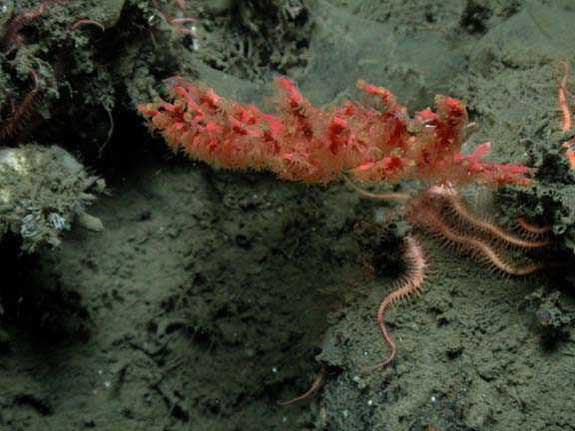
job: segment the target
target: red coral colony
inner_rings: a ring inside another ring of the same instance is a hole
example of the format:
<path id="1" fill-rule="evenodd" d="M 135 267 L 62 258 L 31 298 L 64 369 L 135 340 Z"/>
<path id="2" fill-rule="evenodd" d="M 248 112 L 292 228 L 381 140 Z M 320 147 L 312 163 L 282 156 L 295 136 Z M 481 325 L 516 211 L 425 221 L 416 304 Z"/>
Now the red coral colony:
<path id="1" fill-rule="evenodd" d="M 278 78 L 276 82 L 278 115 L 265 114 L 257 108 L 226 100 L 210 89 L 178 79 L 173 89 L 175 101 L 147 104 L 139 107 L 140 112 L 151 119 L 152 127 L 160 131 L 173 150 L 182 150 L 192 158 L 230 169 L 249 169 L 268 170 L 287 180 L 311 183 L 326 183 L 341 179 L 343 173 L 363 182 L 395 182 L 409 180 L 419 180 L 432 183 L 451 184 L 477 183 L 498 185 L 509 184 L 527 185 L 529 168 L 518 165 L 488 163 L 481 159 L 489 152 L 489 143 L 481 145 L 472 155 L 461 155 L 461 147 L 472 129 L 465 107 L 461 101 L 446 96 L 436 96 L 437 113 L 427 109 L 410 118 L 405 107 L 401 106 L 390 91 L 361 81 L 357 82 L 359 89 L 377 100 L 383 112 L 349 100 L 341 107 L 330 110 L 323 110 L 314 106 L 302 96 L 295 84 L 286 78 Z"/>
<path id="2" fill-rule="evenodd" d="M 436 112 L 426 108 L 411 118 L 389 90 L 360 81 L 358 88 L 375 100 L 377 109 L 347 100 L 341 107 L 325 110 L 316 107 L 306 100 L 292 81 L 282 77 L 276 80 L 276 115 L 265 114 L 256 107 L 225 100 L 210 89 L 178 78 L 173 80 L 174 101 L 146 104 L 139 107 L 140 112 L 151 119 L 151 128 L 159 131 L 173 150 L 182 151 L 191 158 L 229 169 L 251 169 L 271 171 L 286 180 L 310 183 L 327 183 L 344 179 L 364 198 L 404 203 L 404 217 L 415 228 L 442 239 L 443 243 L 465 252 L 497 271 L 516 276 L 526 275 L 544 268 L 542 263 L 517 261 L 507 253 L 509 248 L 526 251 L 545 247 L 551 243 L 545 235 L 550 229 L 532 226 L 522 220 L 523 235 L 509 232 L 470 210 L 456 192 L 455 186 L 472 183 L 495 186 L 510 185 L 528 186 L 530 182 L 531 169 L 522 165 L 493 163 L 483 160 L 490 150 L 490 143 L 481 144 L 470 156 L 461 153 L 462 145 L 476 128 L 474 123 L 469 123 L 466 108 L 460 100 L 444 96 L 436 96 Z M 388 357 L 375 367 L 383 367 L 392 363 L 396 355 L 396 345 L 385 324 L 385 314 L 392 305 L 419 292 L 426 279 L 428 264 L 417 234 L 408 234 L 405 240 L 404 260 L 407 267 L 405 274 L 381 303 L 377 317 L 385 341 L 389 348 Z M 372 194 L 354 183 L 393 183 L 416 179 L 431 186 L 422 192 L 413 194 L 401 193 Z"/>

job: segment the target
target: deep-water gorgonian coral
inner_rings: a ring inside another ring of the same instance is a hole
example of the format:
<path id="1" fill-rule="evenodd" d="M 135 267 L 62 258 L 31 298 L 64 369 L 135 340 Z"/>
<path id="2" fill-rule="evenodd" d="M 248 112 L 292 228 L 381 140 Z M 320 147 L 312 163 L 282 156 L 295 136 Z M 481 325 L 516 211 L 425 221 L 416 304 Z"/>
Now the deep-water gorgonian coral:
<path id="1" fill-rule="evenodd" d="M 483 160 L 491 148 L 489 143 L 481 144 L 472 155 L 463 155 L 460 148 L 474 128 L 461 101 L 447 96 L 436 96 L 436 113 L 429 109 L 419 112 L 412 118 L 391 92 L 359 80 L 358 87 L 365 93 L 373 97 L 382 110 L 348 100 L 343 106 L 325 110 L 314 106 L 304 98 L 293 82 L 285 78 L 277 78 L 276 83 L 276 103 L 277 115 L 264 113 L 255 106 L 245 105 L 224 99 L 208 88 L 181 80 L 174 80 L 173 101 L 146 104 L 139 107 L 140 112 L 150 119 L 152 128 L 159 131 L 174 150 L 182 151 L 190 157 L 226 168 L 268 170 L 287 180 L 311 183 L 326 183 L 341 179 L 343 173 L 355 180 L 372 183 L 417 180 L 435 184 L 448 182 L 457 185 L 473 182 L 492 185 L 515 184 L 527 185 L 529 169 L 520 165 L 491 163 Z"/>

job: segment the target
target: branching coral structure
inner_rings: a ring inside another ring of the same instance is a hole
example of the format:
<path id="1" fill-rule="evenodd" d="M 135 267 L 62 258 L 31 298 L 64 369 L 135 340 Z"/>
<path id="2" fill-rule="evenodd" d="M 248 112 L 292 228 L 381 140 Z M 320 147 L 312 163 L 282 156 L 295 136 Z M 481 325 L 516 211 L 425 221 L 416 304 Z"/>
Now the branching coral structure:
<path id="1" fill-rule="evenodd" d="M 433 183 L 451 183 L 457 185 L 474 182 L 495 185 L 512 184 L 527 185 L 530 171 L 527 167 L 513 164 L 495 164 L 483 160 L 490 150 L 490 143 L 481 144 L 472 155 L 462 155 L 461 147 L 475 127 L 469 120 L 464 104 L 459 100 L 444 96 L 436 96 L 436 113 L 429 109 L 419 112 L 412 118 L 389 90 L 359 81 L 358 88 L 373 98 L 382 110 L 349 101 L 342 106 L 327 111 L 314 106 L 302 96 L 295 84 L 286 78 L 277 78 L 276 83 L 276 115 L 264 113 L 254 106 L 248 106 L 223 99 L 212 90 L 180 79 L 175 79 L 173 89 L 174 101 L 146 104 L 139 107 L 140 112 L 151 119 L 152 128 L 161 132 L 172 149 L 185 152 L 189 157 L 226 168 L 268 170 L 287 180 L 311 183 L 327 183 L 341 179 L 343 172 L 358 181 L 374 183 L 418 180 Z"/>
<path id="2" fill-rule="evenodd" d="M 523 221 L 525 236 L 510 233 L 470 210 L 453 187 L 471 183 L 495 186 L 510 185 L 528 186 L 532 169 L 518 164 L 496 164 L 484 160 L 490 149 L 490 143 L 481 144 L 471 155 L 461 154 L 462 145 L 476 128 L 469 120 L 464 104 L 460 100 L 438 95 L 435 100 L 436 111 L 425 109 L 411 117 L 390 91 L 361 81 L 357 82 L 359 89 L 375 100 L 375 107 L 349 101 L 338 107 L 326 110 L 314 106 L 304 98 L 292 81 L 282 77 L 276 80 L 276 107 L 278 114 L 266 114 L 257 108 L 224 99 L 208 88 L 178 78 L 172 80 L 173 101 L 146 104 L 139 107 L 140 112 L 151 121 L 151 128 L 160 132 L 173 150 L 183 152 L 189 157 L 229 169 L 250 169 L 271 171 L 286 180 L 310 183 L 328 183 L 343 179 L 364 197 L 403 204 L 403 214 L 414 229 L 437 237 L 451 247 L 469 254 L 499 271 L 514 275 L 526 275 L 543 268 L 542 264 L 533 262 L 519 263 L 506 252 L 511 248 L 523 251 L 546 247 L 550 243 L 544 236 L 547 229 L 538 229 Z M 376 367 L 383 367 L 392 363 L 398 350 L 385 322 L 385 314 L 395 303 L 421 291 L 427 276 L 428 262 L 416 233 L 406 236 L 404 256 L 408 269 L 393 291 L 381 303 L 377 316 L 384 339 L 390 350 L 388 357 Z M 372 194 L 354 183 L 392 183 L 417 179 L 431 186 L 426 190 L 415 194 L 401 193 Z"/>

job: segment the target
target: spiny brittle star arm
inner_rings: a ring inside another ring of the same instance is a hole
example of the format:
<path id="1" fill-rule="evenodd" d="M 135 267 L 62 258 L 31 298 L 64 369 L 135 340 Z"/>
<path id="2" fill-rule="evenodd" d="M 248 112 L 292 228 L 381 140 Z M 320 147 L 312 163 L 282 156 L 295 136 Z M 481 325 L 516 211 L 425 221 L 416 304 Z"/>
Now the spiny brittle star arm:
<path id="1" fill-rule="evenodd" d="M 396 345 L 393 337 L 389 332 L 385 322 L 385 315 L 389 308 L 397 302 L 420 292 L 424 283 L 428 266 L 423 250 L 418 240 L 413 236 L 409 235 L 406 238 L 404 257 L 407 265 L 407 270 L 405 274 L 398 282 L 398 287 L 388 294 L 380 305 L 377 316 L 379 325 L 385 341 L 390 348 L 390 352 L 387 358 L 379 364 L 368 368 L 369 371 L 380 368 L 384 368 L 394 361 L 397 351 Z"/>
<path id="2" fill-rule="evenodd" d="M 439 237 L 444 239 L 449 244 L 461 247 L 469 251 L 476 257 L 484 261 L 489 265 L 503 272 L 508 274 L 521 276 L 530 274 L 546 267 L 542 264 L 534 263 L 519 266 L 506 261 L 494 248 L 483 241 L 472 236 L 458 233 L 448 226 L 435 211 L 421 211 L 412 215 L 411 222 L 420 226 L 425 226 L 431 231 L 436 233 Z"/>
<path id="3" fill-rule="evenodd" d="M 518 237 L 506 231 L 498 226 L 494 223 L 476 214 L 469 210 L 461 197 L 453 187 L 445 186 L 434 186 L 429 191 L 430 194 L 439 196 L 445 198 L 449 204 L 450 209 L 453 215 L 468 223 L 474 229 L 486 232 L 490 234 L 496 239 L 519 248 L 530 249 L 541 248 L 551 244 L 551 240 L 539 240 L 541 241 L 528 240 Z"/>
<path id="4" fill-rule="evenodd" d="M 560 62 L 560 66 L 563 70 L 563 76 L 559 85 L 558 96 L 559 104 L 562 115 L 562 132 L 570 132 L 573 126 L 571 108 L 569 101 L 568 79 L 570 74 L 570 67 L 568 63 L 564 61 Z M 566 148 L 565 156 L 570 164 L 571 169 L 575 169 L 575 138 L 571 138 L 562 144 L 563 148 Z"/>

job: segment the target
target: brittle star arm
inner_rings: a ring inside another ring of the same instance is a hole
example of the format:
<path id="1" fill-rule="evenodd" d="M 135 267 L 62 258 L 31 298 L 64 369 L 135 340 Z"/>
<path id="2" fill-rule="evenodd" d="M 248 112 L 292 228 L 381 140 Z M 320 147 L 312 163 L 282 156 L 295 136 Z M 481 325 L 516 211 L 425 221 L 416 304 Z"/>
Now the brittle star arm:
<path id="1" fill-rule="evenodd" d="M 300 401 L 310 399 L 314 397 L 318 392 L 321 388 L 325 382 L 327 371 L 326 367 L 322 367 L 319 374 L 313 382 L 309 389 L 301 395 L 296 397 L 289 400 L 282 401 L 278 401 L 277 404 L 281 406 L 287 406 Z"/>
<path id="2" fill-rule="evenodd" d="M 406 203 L 411 197 L 408 193 L 396 193 L 392 192 L 388 193 L 373 193 L 366 190 L 357 185 L 346 176 L 343 177 L 347 185 L 351 187 L 355 191 L 362 197 L 373 200 L 382 201 L 391 201 L 401 203 Z"/>
<path id="3" fill-rule="evenodd" d="M 563 71 L 563 76 L 560 82 L 558 93 L 559 104 L 563 119 L 562 122 L 562 132 L 568 132 L 572 130 L 572 117 L 571 108 L 569 102 L 569 92 L 567 86 L 570 73 L 570 68 L 567 62 L 563 61 L 559 64 Z M 575 138 L 572 138 L 563 143 L 562 146 L 567 149 L 565 154 L 569 162 L 572 169 L 575 169 Z"/>
<path id="4" fill-rule="evenodd" d="M 458 232 L 448 225 L 437 211 L 430 206 L 426 207 L 420 205 L 415 211 L 411 211 L 409 219 L 411 223 L 430 232 L 443 239 L 448 244 L 468 251 L 478 260 L 483 261 L 490 266 L 510 275 L 522 276 L 530 274 L 542 269 L 546 266 L 541 263 L 531 263 L 523 265 L 517 265 L 508 261 L 491 245 L 486 241 L 467 234 Z"/>
<path id="5" fill-rule="evenodd" d="M 388 294 L 380 305 L 377 316 L 378 322 L 385 341 L 390 349 L 390 353 L 384 361 L 374 366 L 367 368 L 366 371 L 384 368 L 391 364 L 395 358 L 397 351 L 396 345 L 393 337 L 389 332 L 385 323 L 385 314 L 389 308 L 397 302 L 420 292 L 424 283 L 428 266 L 422 247 L 418 240 L 414 236 L 410 235 L 406 237 L 404 257 L 408 268 L 404 276 L 399 280 L 398 285 L 392 292 Z"/>
<path id="6" fill-rule="evenodd" d="M 434 186 L 427 192 L 432 196 L 443 198 L 447 201 L 450 212 L 459 219 L 466 223 L 474 230 L 488 233 L 495 239 L 501 242 L 523 249 L 531 249 L 542 248 L 549 245 L 551 241 L 547 239 L 539 240 L 527 240 L 519 237 L 505 230 L 498 226 L 493 222 L 475 213 L 468 208 L 464 201 L 454 188 L 449 186 Z M 525 220 L 520 220 L 519 223 L 522 228 L 528 232 L 539 232 L 544 233 L 548 231 L 548 227 L 539 228 L 531 226 Z"/>

